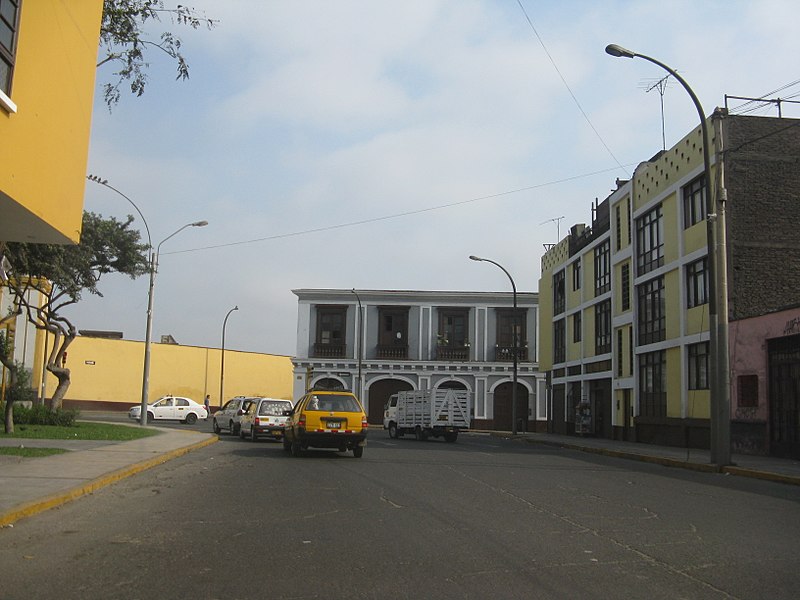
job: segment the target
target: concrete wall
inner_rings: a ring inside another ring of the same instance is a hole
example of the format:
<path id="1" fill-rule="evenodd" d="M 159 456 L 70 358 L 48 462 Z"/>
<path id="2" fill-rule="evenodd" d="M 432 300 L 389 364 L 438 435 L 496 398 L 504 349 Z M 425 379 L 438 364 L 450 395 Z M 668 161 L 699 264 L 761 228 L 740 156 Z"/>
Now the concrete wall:
<path id="1" fill-rule="evenodd" d="M 68 408 L 124 410 L 141 401 L 144 349 L 144 342 L 79 337 L 69 346 L 67 364 L 71 372 L 71 384 L 63 404 Z M 151 361 L 149 391 L 149 401 L 154 400 L 166 394 L 184 395 L 202 403 L 206 394 L 210 394 L 212 407 L 220 406 L 220 373 L 221 353 L 218 349 L 155 343 L 151 347 Z M 292 366 L 290 357 L 237 351 L 225 349 L 224 399 L 239 395 L 255 395 L 292 399 Z M 55 377 L 47 374 L 47 398 L 51 397 L 57 383 Z"/>

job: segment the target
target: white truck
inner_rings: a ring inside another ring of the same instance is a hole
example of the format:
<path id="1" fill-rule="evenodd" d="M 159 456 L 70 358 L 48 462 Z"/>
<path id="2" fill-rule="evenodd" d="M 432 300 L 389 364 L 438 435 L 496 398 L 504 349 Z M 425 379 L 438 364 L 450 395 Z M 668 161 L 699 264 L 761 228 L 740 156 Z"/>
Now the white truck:
<path id="1" fill-rule="evenodd" d="M 460 430 L 470 428 L 470 398 L 467 390 L 440 389 L 436 390 L 403 391 L 391 396 L 385 407 L 383 429 L 388 429 L 390 438 L 398 438 L 407 433 L 415 435 L 417 440 L 425 440 L 429 437 L 444 437 L 446 442 L 455 442 Z"/>

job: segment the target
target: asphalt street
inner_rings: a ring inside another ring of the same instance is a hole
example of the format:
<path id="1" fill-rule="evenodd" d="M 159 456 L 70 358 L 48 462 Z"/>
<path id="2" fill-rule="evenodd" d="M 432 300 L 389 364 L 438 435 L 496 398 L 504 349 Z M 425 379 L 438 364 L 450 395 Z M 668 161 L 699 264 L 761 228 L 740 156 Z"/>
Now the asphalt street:
<path id="1" fill-rule="evenodd" d="M 276 442 L 253 443 L 226 436 L 216 443 L 119 482 L 76 501 L 26 520 L 0 532 L 0 560 L 4 566 L 0 597 L 6 600 L 41 598 L 421 598 L 640 598 L 649 600 L 683 598 L 796 598 L 800 566 L 795 548 L 800 530 L 800 488 L 766 481 L 682 470 L 473 434 L 463 434 L 454 445 L 440 441 L 392 440 L 376 429 L 362 459 L 330 451 L 314 451 L 293 459 Z"/>

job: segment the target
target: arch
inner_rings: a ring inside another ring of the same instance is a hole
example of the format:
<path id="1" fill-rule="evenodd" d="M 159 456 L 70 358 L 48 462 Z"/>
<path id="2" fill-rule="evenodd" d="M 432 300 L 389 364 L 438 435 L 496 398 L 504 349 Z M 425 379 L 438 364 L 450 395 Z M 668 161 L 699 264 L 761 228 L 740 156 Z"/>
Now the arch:
<path id="1" fill-rule="evenodd" d="M 327 375 L 314 380 L 311 387 L 312 389 L 335 390 L 346 390 L 347 388 L 343 380 L 337 377 L 332 377 Z"/>
<path id="2" fill-rule="evenodd" d="M 401 391 L 408 391 L 416 389 L 412 382 L 407 378 L 386 376 L 371 381 L 368 387 L 368 400 L 365 407 L 367 411 L 368 422 L 371 424 L 383 424 L 384 412 L 384 408 L 391 395 Z"/>
<path id="3" fill-rule="evenodd" d="M 509 379 L 503 381 L 492 387 L 493 403 L 493 421 L 495 430 L 508 431 L 513 430 L 512 406 L 513 388 L 513 381 Z M 518 380 L 517 385 L 517 398 L 516 407 L 517 427 L 518 431 L 527 431 L 530 389 Z"/>
<path id="4" fill-rule="evenodd" d="M 437 381 L 433 387 L 433 389 L 463 389 L 471 393 L 474 392 L 473 386 L 469 382 L 464 379 L 456 377 L 451 377 L 453 378 L 444 379 Z"/>

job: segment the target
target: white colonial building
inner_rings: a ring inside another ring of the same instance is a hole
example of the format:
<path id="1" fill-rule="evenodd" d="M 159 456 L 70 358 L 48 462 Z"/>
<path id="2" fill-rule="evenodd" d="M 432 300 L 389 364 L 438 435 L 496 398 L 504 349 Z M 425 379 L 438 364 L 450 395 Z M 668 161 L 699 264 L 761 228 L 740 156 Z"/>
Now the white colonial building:
<path id="1" fill-rule="evenodd" d="M 367 409 L 370 423 L 381 423 L 384 405 L 390 395 L 399 391 L 444 388 L 466 389 L 472 395 L 473 428 L 511 430 L 513 373 L 514 329 L 513 294 L 509 292 L 469 292 L 299 289 L 292 292 L 298 297 L 297 354 L 294 358 L 294 397 L 299 398 L 308 388 L 351 389 L 359 396 Z M 538 293 L 517 292 L 518 365 L 517 370 L 517 430 L 543 430 L 547 419 L 543 376 L 539 374 L 536 346 L 538 323 Z"/>

